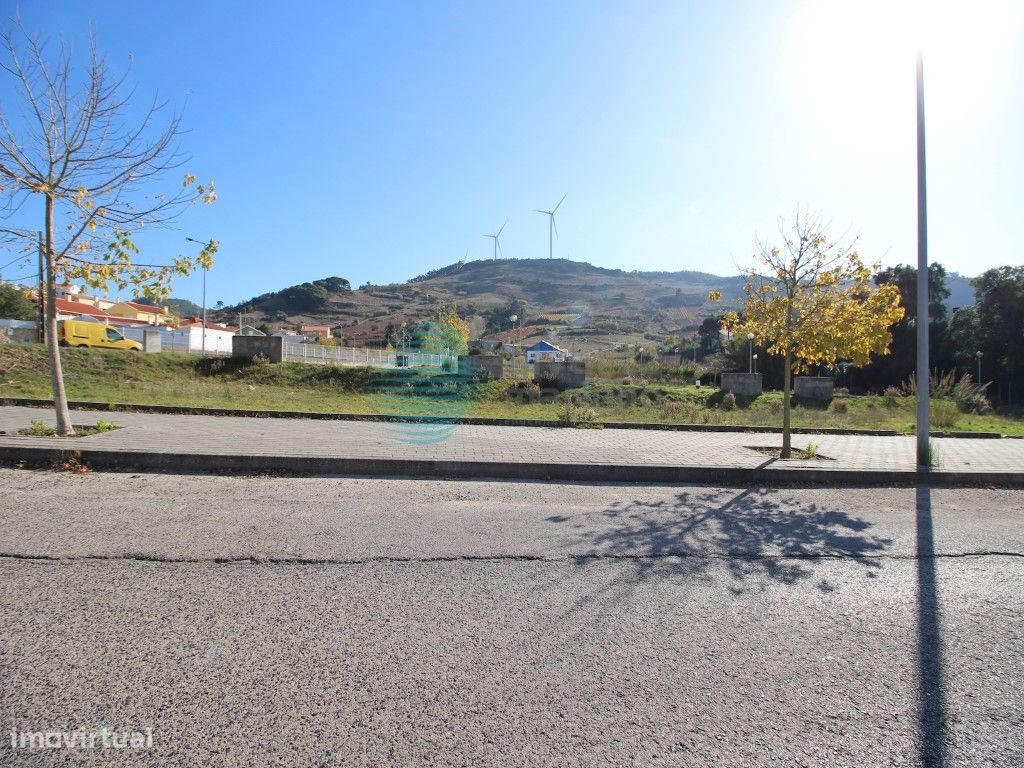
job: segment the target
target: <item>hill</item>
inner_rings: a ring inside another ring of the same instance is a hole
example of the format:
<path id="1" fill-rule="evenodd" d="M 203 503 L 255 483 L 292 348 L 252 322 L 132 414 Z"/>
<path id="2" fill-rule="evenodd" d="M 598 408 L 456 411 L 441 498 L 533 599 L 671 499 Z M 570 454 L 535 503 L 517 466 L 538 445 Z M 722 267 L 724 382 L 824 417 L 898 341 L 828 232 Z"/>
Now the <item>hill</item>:
<path id="1" fill-rule="evenodd" d="M 704 318 L 739 306 L 744 278 L 739 275 L 724 277 L 698 271 L 659 272 L 612 269 L 564 259 L 500 259 L 455 263 L 412 278 L 408 282 L 383 285 L 366 284 L 354 290 L 345 278 L 331 277 L 267 293 L 214 314 L 217 318 L 234 319 L 242 312 L 247 323 L 291 328 L 310 323 L 329 325 L 349 343 L 379 345 L 398 339 L 401 325 L 435 317 L 439 306 L 456 304 L 475 336 L 509 332 L 511 315 L 517 315 L 517 339 L 530 340 L 545 338 L 577 351 L 604 350 L 649 342 L 674 344 L 679 337 L 692 334 Z M 974 296 L 968 280 L 957 274 L 949 275 L 950 307 L 961 306 Z M 711 304 L 706 298 L 712 289 L 723 293 L 722 302 Z"/>
<path id="2" fill-rule="evenodd" d="M 455 303 L 477 336 L 510 329 L 510 315 L 517 315 L 517 325 L 532 326 L 528 338 L 576 338 L 575 346 L 600 348 L 647 339 L 666 341 L 694 331 L 705 316 L 738 303 L 742 277 L 722 277 L 700 272 L 628 272 L 562 259 L 462 261 L 394 285 L 364 285 L 353 291 L 342 278 L 328 278 L 265 294 L 223 311 L 226 317 L 244 313 L 248 322 L 290 327 L 306 323 L 328 323 L 351 342 L 380 343 L 404 322 L 409 323 L 435 316 L 440 306 Z M 706 299 L 710 290 L 722 291 L 724 303 L 711 306 Z"/>

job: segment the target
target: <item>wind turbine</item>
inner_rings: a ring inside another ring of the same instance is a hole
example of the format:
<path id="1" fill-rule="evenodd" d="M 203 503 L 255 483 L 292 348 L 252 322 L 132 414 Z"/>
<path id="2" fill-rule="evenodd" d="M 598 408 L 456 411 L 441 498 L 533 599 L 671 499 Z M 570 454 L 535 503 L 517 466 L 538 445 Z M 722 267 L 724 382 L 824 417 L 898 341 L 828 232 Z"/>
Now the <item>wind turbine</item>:
<path id="1" fill-rule="evenodd" d="M 484 235 L 484 237 L 488 237 L 494 239 L 494 260 L 497 260 L 498 253 L 501 252 L 499 237 L 507 223 L 507 219 L 506 221 L 498 231 L 494 234 Z"/>
<path id="2" fill-rule="evenodd" d="M 538 212 L 549 216 L 549 259 L 553 258 L 553 237 L 557 235 L 557 227 L 555 221 L 555 214 L 567 195 L 567 192 L 554 208 L 550 211 L 538 209 L 534 209 L 535 212 Z"/>

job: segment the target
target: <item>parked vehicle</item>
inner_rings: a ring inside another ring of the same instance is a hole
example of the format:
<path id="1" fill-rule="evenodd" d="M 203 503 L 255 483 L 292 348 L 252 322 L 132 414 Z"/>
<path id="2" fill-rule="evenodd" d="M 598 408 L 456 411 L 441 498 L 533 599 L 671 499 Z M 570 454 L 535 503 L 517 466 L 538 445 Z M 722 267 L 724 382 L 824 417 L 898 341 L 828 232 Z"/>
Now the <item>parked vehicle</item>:
<path id="1" fill-rule="evenodd" d="M 72 320 L 63 320 L 58 323 L 59 344 L 66 346 L 82 346 L 133 351 L 142 351 L 142 346 L 139 342 L 125 338 L 115 329 L 100 323 L 95 322 Z"/>

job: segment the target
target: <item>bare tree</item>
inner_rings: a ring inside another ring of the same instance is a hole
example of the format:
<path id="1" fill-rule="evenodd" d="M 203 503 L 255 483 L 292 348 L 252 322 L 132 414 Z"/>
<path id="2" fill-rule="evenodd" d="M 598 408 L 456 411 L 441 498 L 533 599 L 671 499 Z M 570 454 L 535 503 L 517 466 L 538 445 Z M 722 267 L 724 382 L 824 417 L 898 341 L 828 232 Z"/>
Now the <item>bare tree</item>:
<path id="1" fill-rule="evenodd" d="M 90 35 L 88 62 L 77 75 L 69 49 L 61 42 L 54 56 L 48 55 L 46 44 L 27 32 L 17 19 L 1 36 L 4 59 L 0 66 L 13 82 L 15 101 L 0 106 L 0 232 L 33 243 L 37 234 L 12 224 L 24 218 L 22 210 L 31 200 L 41 204 L 47 341 L 58 432 L 62 435 L 73 435 L 63 379 L 56 316 L 56 286 L 74 279 L 103 292 L 112 284 L 158 300 L 169 295 L 171 277 L 210 267 L 218 244 L 212 239 L 195 258 L 176 258 L 165 264 L 136 264 L 132 232 L 140 227 L 167 225 L 195 202 L 212 203 L 217 197 L 212 183 L 200 186 L 192 174 L 186 174 L 170 193 L 154 193 L 154 185 L 185 162 L 176 145 L 182 133 L 181 113 L 154 99 L 139 118 L 129 114 L 135 90 L 125 86 L 125 77 L 112 77 L 105 58 L 99 54 L 94 34 Z"/>

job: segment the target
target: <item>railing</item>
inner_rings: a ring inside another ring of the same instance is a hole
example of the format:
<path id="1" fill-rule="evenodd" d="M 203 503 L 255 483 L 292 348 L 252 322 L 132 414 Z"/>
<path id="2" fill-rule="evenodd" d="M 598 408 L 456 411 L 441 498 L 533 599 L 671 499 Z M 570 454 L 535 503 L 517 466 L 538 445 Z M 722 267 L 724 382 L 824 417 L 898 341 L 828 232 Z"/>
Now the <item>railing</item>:
<path id="1" fill-rule="evenodd" d="M 290 362 L 302 362 L 320 364 L 362 365 L 376 367 L 398 367 L 399 357 L 404 357 L 405 367 L 432 367 L 441 368 L 447 362 L 453 365 L 457 362 L 453 355 L 434 353 L 408 352 L 398 352 L 389 350 L 293 343 L 285 342 L 283 346 L 283 359 Z"/>

